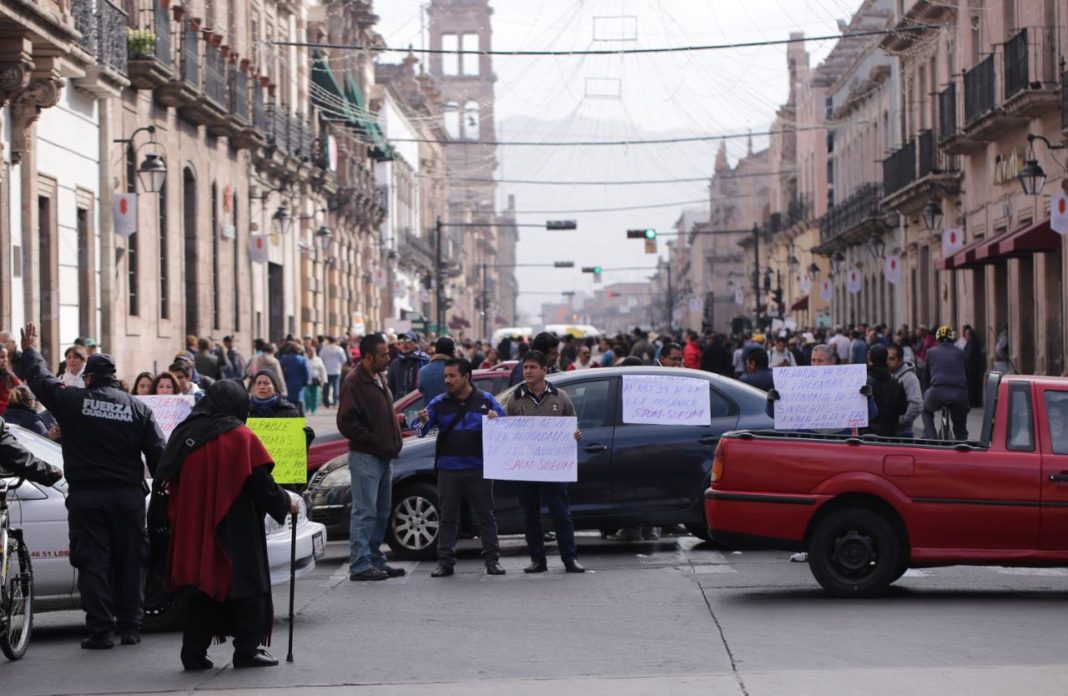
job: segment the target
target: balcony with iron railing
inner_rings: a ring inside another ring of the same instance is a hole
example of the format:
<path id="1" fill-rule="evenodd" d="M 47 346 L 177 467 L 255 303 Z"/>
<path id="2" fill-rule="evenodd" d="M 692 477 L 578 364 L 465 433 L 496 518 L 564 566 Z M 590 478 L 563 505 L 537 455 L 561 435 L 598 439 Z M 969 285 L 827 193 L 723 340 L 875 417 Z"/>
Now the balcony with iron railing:
<path id="1" fill-rule="evenodd" d="M 113 71 L 116 75 L 125 76 L 127 72 L 127 13 L 111 0 L 72 0 L 71 11 L 76 29 L 83 35 L 79 45 L 87 53 L 97 60 L 97 64 Z"/>
<path id="2" fill-rule="evenodd" d="M 157 0 L 139 0 L 134 4 L 133 13 L 129 18 L 128 52 L 129 56 L 129 79 L 136 88 L 150 90 L 171 80 L 174 61 L 174 43 L 169 9 Z"/>
<path id="3" fill-rule="evenodd" d="M 964 71 L 964 123 L 966 128 L 974 124 L 981 118 L 995 109 L 995 58 L 992 53 L 971 69 Z"/>
<path id="4" fill-rule="evenodd" d="M 883 161 L 883 187 L 886 194 L 882 204 L 886 209 L 910 212 L 925 203 L 933 187 L 937 186 L 944 190 L 953 191 L 959 189 L 960 175 L 960 161 L 958 156 L 948 153 L 944 147 L 940 149 L 934 130 L 925 129 Z"/>
<path id="5" fill-rule="evenodd" d="M 204 53 L 203 89 L 204 97 L 221 111 L 227 111 L 229 107 L 227 89 L 226 58 L 221 50 L 211 45 L 206 43 Z"/>
<path id="6" fill-rule="evenodd" d="M 1007 114 L 1028 117 L 1038 116 L 1059 107 L 1056 27 L 1024 27 L 1004 44 L 1004 110 Z"/>
<path id="7" fill-rule="evenodd" d="M 229 107 L 235 121 L 242 126 L 249 125 L 249 77 L 246 71 L 235 62 L 231 62 L 229 76 Z"/>
<path id="8" fill-rule="evenodd" d="M 909 141 L 899 149 L 895 151 L 883 161 L 883 186 L 887 196 L 891 195 L 906 187 L 915 180 L 917 175 L 916 162 L 916 148 L 915 141 Z"/>
<path id="9" fill-rule="evenodd" d="M 881 205 L 882 189 L 878 183 L 864 183 L 840 203 L 830 208 L 820 221 L 820 252 L 837 250 L 842 247 L 862 242 L 874 232 L 880 230 L 885 220 L 885 212 Z"/>
<path id="10" fill-rule="evenodd" d="M 200 43 L 199 31 L 191 24 L 187 24 L 181 33 L 180 52 L 180 69 L 179 73 L 181 81 L 198 90 L 201 86 L 199 49 Z"/>
<path id="11" fill-rule="evenodd" d="M 1061 72 L 1061 119 L 1062 131 L 1068 134 L 1068 71 Z"/>

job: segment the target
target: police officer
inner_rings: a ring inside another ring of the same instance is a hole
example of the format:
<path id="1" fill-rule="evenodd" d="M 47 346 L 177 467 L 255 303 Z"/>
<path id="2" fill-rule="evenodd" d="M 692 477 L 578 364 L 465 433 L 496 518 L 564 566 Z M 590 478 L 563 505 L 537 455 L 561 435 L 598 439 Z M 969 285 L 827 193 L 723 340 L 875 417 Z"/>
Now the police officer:
<path id="1" fill-rule="evenodd" d="M 54 416 L 63 432 L 62 446 L 69 491 L 67 501 L 71 564 L 78 570 L 78 586 L 89 635 L 80 645 L 85 649 L 112 649 L 116 630 L 123 645 L 139 644 L 143 613 L 143 589 L 149 551 L 146 524 L 144 462 L 154 474 L 165 445 L 161 431 L 147 406 L 122 390 L 116 378 L 116 367 L 112 356 L 100 353 L 89 356 L 83 374 L 85 388 L 65 387 L 50 372 L 37 348 L 37 327 L 31 322 L 23 329 L 21 367 L 35 394 Z"/>

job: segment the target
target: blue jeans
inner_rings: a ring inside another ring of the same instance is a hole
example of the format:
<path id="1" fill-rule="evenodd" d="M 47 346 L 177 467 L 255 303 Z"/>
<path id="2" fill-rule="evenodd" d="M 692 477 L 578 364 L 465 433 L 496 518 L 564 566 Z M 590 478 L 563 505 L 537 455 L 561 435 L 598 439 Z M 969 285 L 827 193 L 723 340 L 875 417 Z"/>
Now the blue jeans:
<path id="1" fill-rule="evenodd" d="M 380 549 L 384 539 L 391 511 L 391 490 L 392 468 L 391 460 L 363 453 L 349 451 L 348 455 L 352 492 L 352 509 L 350 523 L 350 574 L 360 573 L 372 567 L 381 568 L 385 566 L 386 560 Z"/>

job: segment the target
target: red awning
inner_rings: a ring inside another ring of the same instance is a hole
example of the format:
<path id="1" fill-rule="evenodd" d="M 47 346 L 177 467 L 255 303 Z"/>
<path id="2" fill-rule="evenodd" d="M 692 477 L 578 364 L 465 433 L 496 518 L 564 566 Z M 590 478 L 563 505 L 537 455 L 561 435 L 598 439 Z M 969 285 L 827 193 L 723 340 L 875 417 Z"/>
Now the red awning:
<path id="1" fill-rule="evenodd" d="M 941 258 L 935 261 L 935 266 L 936 270 L 950 270 L 975 261 L 975 255 L 978 249 L 989 241 L 985 238 L 971 242 L 950 256 Z"/>
<path id="2" fill-rule="evenodd" d="M 1061 248 L 1062 241 L 1061 236 L 1052 231 L 1049 219 L 1001 237 L 997 246 L 997 253 L 1002 256 L 1016 256 L 1034 253 L 1055 251 Z"/>
<path id="3" fill-rule="evenodd" d="M 807 311 L 809 304 L 809 296 L 805 295 L 793 303 L 790 308 L 790 311 Z"/>

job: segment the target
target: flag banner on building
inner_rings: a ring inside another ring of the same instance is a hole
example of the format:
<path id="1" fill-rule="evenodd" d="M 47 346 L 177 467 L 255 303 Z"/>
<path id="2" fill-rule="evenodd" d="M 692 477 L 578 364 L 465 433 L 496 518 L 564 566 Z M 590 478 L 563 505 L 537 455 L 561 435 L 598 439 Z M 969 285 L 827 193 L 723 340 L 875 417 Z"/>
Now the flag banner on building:
<path id="1" fill-rule="evenodd" d="M 806 271 L 800 274 L 799 279 L 799 285 L 801 292 L 805 293 L 809 293 L 812 288 L 812 279 L 809 273 Z"/>
<path id="2" fill-rule="evenodd" d="M 739 306 L 743 306 L 745 301 L 745 295 L 743 289 L 737 289 L 734 294 L 734 298 L 735 304 Z"/>
<path id="3" fill-rule="evenodd" d="M 373 275 L 373 283 L 376 288 L 383 289 L 387 286 L 387 278 L 385 269 L 379 268 L 374 270 Z"/>
<path id="4" fill-rule="evenodd" d="M 902 276 L 901 265 L 901 258 L 896 255 L 892 255 L 886 258 L 884 271 L 887 282 L 893 284 L 900 282 Z"/>
<path id="5" fill-rule="evenodd" d="M 269 257 L 268 239 L 268 235 L 264 234 L 252 234 L 249 239 L 250 249 L 250 259 L 252 263 L 262 264 L 267 262 Z"/>
<path id="6" fill-rule="evenodd" d="M 833 282 L 829 279 L 825 279 L 820 282 L 820 296 L 823 301 L 831 301 L 833 296 Z"/>
<path id="7" fill-rule="evenodd" d="M 1050 205 L 1050 222 L 1052 230 L 1062 235 L 1068 234 L 1068 194 L 1062 191 L 1059 191 L 1051 196 Z"/>
<path id="8" fill-rule="evenodd" d="M 964 245 L 964 239 L 963 230 L 959 228 L 948 228 L 944 230 L 942 243 L 943 251 L 943 258 L 947 257 L 959 251 Z"/>
<path id="9" fill-rule="evenodd" d="M 113 200 L 114 231 L 118 236 L 129 237 L 137 231 L 137 193 L 115 193 Z"/>
<path id="10" fill-rule="evenodd" d="M 847 270 L 846 285 L 847 291 L 852 294 L 856 294 L 859 293 L 862 287 L 862 279 L 860 270 L 855 268 Z"/>

